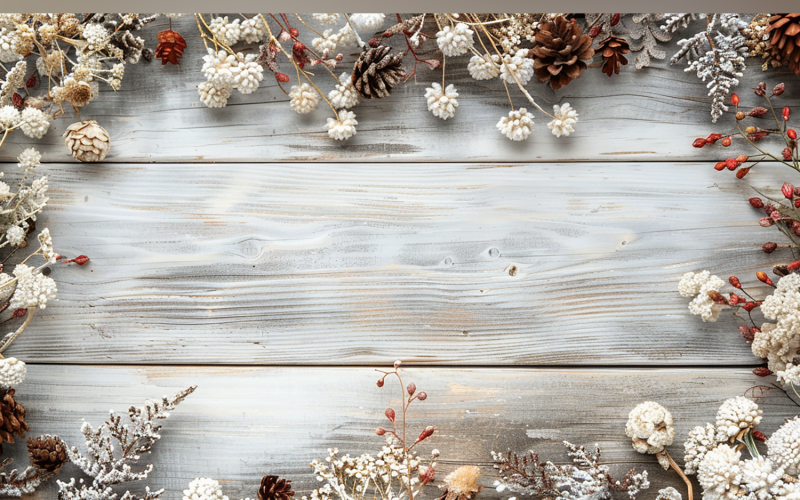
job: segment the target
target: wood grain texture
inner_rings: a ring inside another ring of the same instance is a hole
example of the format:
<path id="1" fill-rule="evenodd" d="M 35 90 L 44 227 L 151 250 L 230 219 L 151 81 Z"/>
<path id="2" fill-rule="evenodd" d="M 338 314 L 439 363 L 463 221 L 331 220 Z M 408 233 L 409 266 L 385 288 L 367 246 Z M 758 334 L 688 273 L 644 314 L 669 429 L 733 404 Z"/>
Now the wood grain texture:
<path id="1" fill-rule="evenodd" d="M 89 266 L 56 267 L 59 295 L 8 352 L 21 358 L 50 363 L 306 364 L 362 364 L 395 357 L 428 364 L 521 365 L 752 365 L 759 362 L 739 336 L 735 319 L 726 314 L 719 323 L 706 324 L 687 312 L 688 301 L 675 291 L 682 273 L 707 268 L 724 277 L 737 273 L 754 294 L 766 293 L 752 272 L 791 257 L 776 252 L 767 258 L 758 246 L 778 234 L 757 225 L 759 214 L 746 203 L 751 188 L 706 164 L 588 164 L 554 163 L 509 165 L 473 164 L 341 165 L 287 164 L 47 166 L 55 191 L 43 224 L 50 228 L 59 251 L 66 256 L 90 255 Z M 750 175 L 759 185 L 778 190 L 781 170 L 765 168 Z"/>
<path id="2" fill-rule="evenodd" d="M 359 368 L 136 367 L 30 366 L 27 382 L 19 388 L 18 399 L 26 407 L 32 435 L 56 432 L 70 444 L 82 447 L 81 418 L 99 426 L 111 408 L 123 412 L 127 407 L 195 384 L 199 387 L 167 420 L 151 459 L 156 465 L 148 484 L 167 489 L 166 499 L 177 499 L 190 480 L 200 475 L 220 479 L 229 498 L 253 497 L 262 474 L 273 473 L 289 477 L 303 494 L 316 484 L 306 463 L 327 455 L 327 448 L 337 447 L 345 454 L 375 453 L 383 441 L 373 430 L 384 423 L 383 408 L 397 404 L 398 385 L 390 380 L 382 390 L 374 386 L 378 376 L 371 367 Z M 434 424 L 436 432 L 419 452 L 426 454 L 435 447 L 441 451 L 439 479 L 461 463 L 483 465 L 483 483 L 490 486 L 495 477 L 490 465 L 490 451 L 534 449 L 547 459 L 562 463 L 568 460 L 561 440 L 590 446 L 598 442 L 614 474 L 622 475 L 633 467 L 649 470 L 652 487 L 641 498 L 654 499 L 658 488 L 682 485 L 676 474 L 662 471 L 652 456 L 636 454 L 623 431 L 628 412 L 644 399 L 658 401 L 671 411 L 675 419 L 676 439 L 669 452 L 682 464 L 682 443 L 690 429 L 713 419 L 722 400 L 747 392 L 750 387 L 765 382 L 746 370 L 721 369 L 597 370 L 451 369 L 410 369 L 404 370 L 404 382 L 413 381 L 430 396 L 412 410 L 411 430 Z M 797 413 L 797 407 L 777 389 L 757 398 L 766 416 L 759 429 L 769 435 L 786 417 Z M 3 447 L 26 464 L 20 443 Z M 503 498 L 489 487 L 480 496 L 485 499 Z M 37 496 L 53 499 L 52 484 Z M 60 476 L 78 473 L 70 465 Z M 376 367 L 391 366 L 391 360 Z M 435 490 L 425 496 L 435 498 Z"/>
<path id="3" fill-rule="evenodd" d="M 447 62 L 447 80 L 459 89 L 459 107 L 455 117 L 444 122 L 427 112 L 424 95 L 426 86 L 441 80 L 441 72 L 421 68 L 417 78 L 398 87 L 390 98 L 360 104 L 355 110 L 359 123 L 357 135 L 343 144 L 328 138 L 324 125 L 331 112 L 324 104 L 307 116 L 291 112 L 287 98 L 268 71 L 260 89 L 247 97 L 236 93 L 226 109 L 207 109 L 199 100 L 196 87 L 204 78 L 200 72 L 204 50 L 193 18 L 180 18 L 173 26 L 184 34 L 188 45 L 180 66 L 141 63 L 127 67 L 122 90 L 113 93 L 105 85 L 100 96 L 82 111 L 82 117 L 98 120 L 112 135 L 112 150 L 105 162 L 201 162 L 342 161 L 346 162 L 449 161 L 649 161 L 720 160 L 731 153 L 721 148 L 692 149 L 691 140 L 716 132 L 733 132 L 730 117 L 723 118 L 718 126 L 711 125 L 706 85 L 680 65 L 670 66 L 667 60 L 653 62 L 653 67 L 636 72 L 632 63 L 611 79 L 594 67 L 559 92 L 532 81 L 527 88 L 541 106 L 550 110 L 554 104 L 571 103 L 581 114 L 575 134 L 557 140 L 545 127 L 549 120 L 536 110 L 536 129 L 528 141 L 514 144 L 499 133 L 494 125 L 510 110 L 501 81 L 479 82 L 469 78 L 466 55 Z M 69 161 L 61 135 L 74 118 L 57 119 L 43 140 L 33 141 L 18 133 L 12 135 L 7 146 L 0 150 L 0 161 L 11 161 L 24 147 L 36 146 L 48 162 Z M 762 104 L 750 91 L 761 79 L 773 84 L 786 78 L 787 89 L 779 105 L 800 105 L 800 88 L 793 76 L 761 72 L 759 60 L 753 59 L 737 90 L 743 97 L 743 106 Z M 160 19 L 142 31 L 150 46 L 155 46 L 156 32 L 167 27 L 167 19 Z M 351 68 L 356 49 L 349 49 L 336 74 Z M 333 88 L 334 81 L 319 68 L 321 88 L 326 92 Z M 517 90 L 514 96 L 514 106 L 529 106 Z M 674 41 L 664 47 L 670 56 L 679 50 Z M 684 32 L 693 33 L 702 26 L 697 23 Z M 283 68 L 294 76 L 287 63 Z"/>

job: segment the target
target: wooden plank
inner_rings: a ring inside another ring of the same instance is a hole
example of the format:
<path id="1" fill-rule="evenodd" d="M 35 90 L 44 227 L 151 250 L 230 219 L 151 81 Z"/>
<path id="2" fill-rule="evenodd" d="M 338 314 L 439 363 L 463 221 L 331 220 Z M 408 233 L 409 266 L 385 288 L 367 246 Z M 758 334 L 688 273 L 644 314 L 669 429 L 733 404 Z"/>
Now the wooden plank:
<path id="1" fill-rule="evenodd" d="M 208 476 L 222 480 L 229 498 L 253 497 L 261 475 L 271 473 L 287 476 L 302 493 L 316 485 L 306 463 L 325 456 L 327 448 L 337 447 L 345 454 L 375 453 L 383 441 L 373 430 L 384 423 L 383 408 L 397 404 L 397 384 L 390 380 L 382 390 L 376 387 L 377 374 L 370 368 L 354 368 L 138 367 L 30 365 L 27 382 L 18 388 L 18 399 L 26 408 L 32 435 L 54 432 L 71 444 L 82 447 L 81 418 L 98 426 L 112 408 L 122 412 L 129 406 L 197 383 L 198 390 L 173 412 L 150 459 L 157 465 L 148 484 L 168 489 L 165 498 L 180 498 L 180 491 L 195 477 Z M 654 499 L 657 489 L 672 485 L 681 488 L 677 474 L 663 472 L 651 456 L 639 455 L 631 447 L 623 431 L 629 410 L 644 400 L 658 401 L 671 411 L 675 419 L 676 441 L 668 450 L 682 464 L 683 441 L 691 428 L 714 419 L 718 405 L 727 398 L 744 394 L 751 387 L 765 382 L 743 369 L 576 370 L 464 369 L 404 369 L 404 383 L 412 381 L 430 397 L 412 408 L 409 424 L 416 431 L 428 424 L 436 426 L 436 432 L 420 451 L 441 450 L 439 479 L 461 463 L 482 465 L 483 483 L 490 486 L 495 477 L 490 465 L 490 451 L 535 449 L 544 458 L 561 463 L 568 461 L 561 440 L 569 440 L 577 444 L 599 444 L 613 474 L 622 475 L 632 467 L 648 469 L 653 487 L 641 498 Z M 798 408 L 778 389 L 758 400 L 765 413 L 760 429 L 768 435 Z M 6 452 L 26 464 L 22 442 L 4 446 Z M 488 487 L 482 498 L 505 498 Z M 71 465 L 60 476 L 67 478 L 78 471 Z M 54 498 L 46 488 L 38 498 Z"/>
<path id="2" fill-rule="evenodd" d="M 496 130 L 495 123 L 508 112 L 507 96 L 501 82 L 476 82 L 466 72 L 466 55 L 447 62 L 447 81 L 455 84 L 460 92 L 458 113 L 446 122 L 432 116 L 426 109 L 424 92 L 431 82 L 441 81 L 441 72 L 422 69 L 417 78 L 397 88 L 392 98 L 362 103 L 355 109 L 359 123 L 357 136 L 343 144 L 329 139 L 324 128 L 326 117 L 333 115 L 324 105 L 310 115 L 299 115 L 289 110 L 288 99 L 268 73 L 260 89 L 249 96 L 235 95 L 226 109 L 209 109 L 199 102 L 196 86 L 200 83 L 203 49 L 193 18 L 181 18 L 173 26 L 187 37 L 188 46 L 180 66 L 162 67 L 159 63 L 128 65 L 122 90 L 116 93 L 104 87 L 99 97 L 82 111 L 82 117 L 98 120 L 111 133 L 113 145 L 107 162 L 234 162 L 307 161 L 384 162 L 407 161 L 679 161 L 724 159 L 731 152 L 718 148 L 692 149 L 691 140 L 716 132 L 727 132 L 733 125 L 728 117 L 715 127 L 710 121 L 706 84 L 679 66 L 670 67 L 667 61 L 655 61 L 650 69 L 635 71 L 632 64 L 610 79 L 595 67 L 558 92 L 537 83 L 528 84 L 528 90 L 548 111 L 555 104 L 569 102 L 581 113 L 576 134 L 557 140 L 546 128 L 547 119 L 537 112 L 535 134 L 525 143 L 511 143 Z M 40 147 L 47 162 L 68 161 L 61 135 L 73 118 L 60 118 L 42 141 L 33 141 L 16 132 L 0 152 L 0 161 L 12 161 L 23 147 Z M 760 61 L 753 59 L 738 89 L 744 103 L 761 104 L 750 91 L 761 79 L 773 84 L 786 78 L 787 89 L 779 105 L 800 105 L 800 86 L 790 76 L 760 72 Z M 168 25 L 162 18 L 142 31 L 150 46 L 155 44 L 155 33 Z M 351 68 L 355 50 L 349 49 L 337 72 Z M 318 80 L 325 93 L 333 87 L 333 79 L 324 75 Z M 514 95 L 514 106 L 527 106 L 518 91 Z M 674 42 L 665 47 L 670 56 L 678 50 Z"/>
<path id="3" fill-rule="evenodd" d="M 752 271 L 773 265 L 781 253 L 766 257 L 758 246 L 780 235 L 757 225 L 759 214 L 748 205 L 749 186 L 704 164 L 552 164 L 509 165 L 415 164 L 399 166 L 290 164 L 51 166 L 52 206 L 39 222 L 49 228 L 62 255 L 89 254 L 90 265 L 56 268 L 59 296 L 11 348 L 11 354 L 48 363 L 362 364 L 397 356 L 420 363 L 556 365 L 575 364 L 752 365 L 759 362 L 740 338 L 735 319 L 725 314 L 720 323 L 706 324 L 687 313 L 688 300 L 676 294 L 681 273 L 707 268 L 724 277 L 737 273 L 748 287 L 758 283 Z M 778 170 L 754 170 L 753 183 L 778 189 L 783 178 Z"/>

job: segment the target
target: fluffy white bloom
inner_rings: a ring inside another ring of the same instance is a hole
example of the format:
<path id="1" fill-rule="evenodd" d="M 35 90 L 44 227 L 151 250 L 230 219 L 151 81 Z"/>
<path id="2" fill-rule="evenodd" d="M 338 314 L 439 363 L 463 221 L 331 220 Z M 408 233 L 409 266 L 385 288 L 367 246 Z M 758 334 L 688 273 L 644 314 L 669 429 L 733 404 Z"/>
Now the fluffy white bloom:
<path id="1" fill-rule="evenodd" d="M 435 116 L 445 120 L 454 116 L 458 103 L 457 98 L 459 94 L 456 90 L 453 84 L 449 84 L 444 90 L 439 83 L 432 83 L 432 86 L 426 89 L 425 96 L 427 100 L 427 105 L 428 109 Z"/>
<path id="2" fill-rule="evenodd" d="M 501 67 L 501 78 L 508 83 L 512 84 L 516 84 L 514 77 L 515 74 L 522 85 L 526 85 L 530 81 L 534 74 L 533 69 L 534 63 L 533 59 L 528 57 L 529 49 L 518 49 L 515 54 L 505 54 L 503 57 L 503 63 Z"/>
<path id="3" fill-rule="evenodd" d="M 742 396 L 738 396 L 727 400 L 720 406 L 716 416 L 717 436 L 717 440 L 723 441 L 738 434 L 744 429 L 748 429 L 756 427 L 762 420 L 762 411 L 754 401 Z"/>
<path id="4" fill-rule="evenodd" d="M 327 127 L 329 137 L 336 140 L 346 140 L 353 136 L 356 132 L 356 126 L 358 123 L 353 112 L 351 111 L 343 110 L 338 112 L 339 119 L 329 118 L 327 120 Z"/>
<path id="5" fill-rule="evenodd" d="M 13 357 L 0 359 L 0 388 L 7 390 L 16 387 L 24 382 L 26 374 L 26 364 L 23 362 Z"/>
<path id="6" fill-rule="evenodd" d="M 446 26 L 436 34 L 437 39 L 437 43 L 444 56 L 457 56 L 467 53 L 473 44 L 473 31 L 464 23 L 457 23 L 454 27 Z"/>
<path id="7" fill-rule="evenodd" d="M 784 370 L 780 370 L 776 372 L 777 381 L 782 382 L 785 384 L 789 384 L 800 385 L 800 365 L 792 364 L 786 366 Z"/>
<path id="8" fill-rule="evenodd" d="M 496 126 L 505 136 L 514 141 L 521 141 L 527 139 L 533 129 L 533 115 L 528 112 L 526 108 L 520 108 L 517 110 L 513 110 L 509 112 L 508 116 L 502 117 Z"/>
<path id="9" fill-rule="evenodd" d="M 658 403 L 647 401 L 636 406 L 629 414 L 626 426 L 626 435 L 631 438 L 634 449 L 640 453 L 657 454 L 664 450 L 665 446 L 672 444 L 675 433 L 672 414 Z"/>
<path id="10" fill-rule="evenodd" d="M 210 478 L 197 478 L 189 483 L 188 489 L 183 491 L 183 500 L 228 500 L 228 497 L 224 495 L 219 484 L 219 482 Z"/>
<path id="11" fill-rule="evenodd" d="M 41 252 L 43 257 L 47 262 L 52 264 L 56 262 L 57 258 L 57 255 L 53 248 L 53 244 L 51 235 L 48 228 L 43 229 L 38 236 L 39 244 L 40 242 Z"/>
<path id="12" fill-rule="evenodd" d="M 689 475 L 696 473 L 699 466 L 706 454 L 721 443 L 716 438 L 716 427 L 709 423 L 704 427 L 699 425 L 689 432 L 688 437 L 684 444 L 684 472 Z"/>
<path id="13" fill-rule="evenodd" d="M 333 24 L 337 22 L 339 18 L 339 13 L 312 13 L 313 17 L 319 22 L 323 24 Z"/>
<path id="14" fill-rule="evenodd" d="M 697 295 L 689 305 L 689 310 L 692 314 L 701 316 L 704 321 L 717 321 L 720 312 L 724 305 L 715 303 L 708 295 L 708 291 L 719 291 L 724 285 L 724 281 L 706 271 L 698 273 L 691 272 L 684 274 L 678 286 L 679 293 L 683 296 Z"/>
<path id="15" fill-rule="evenodd" d="M 292 86 L 289 95 L 291 108 L 298 113 L 303 114 L 307 114 L 314 110 L 317 106 L 319 98 L 315 90 L 307 83 L 303 83 L 299 85 Z"/>
<path id="16" fill-rule="evenodd" d="M 202 82 L 198 85 L 198 90 L 201 102 L 210 108 L 221 108 L 227 106 L 227 100 L 231 97 L 232 87 L 230 84 L 223 84 L 222 86 L 218 86 L 211 82 L 208 81 Z"/>
<path id="17" fill-rule="evenodd" d="M 246 43 L 258 43 L 265 39 L 268 33 L 264 24 L 261 18 L 257 16 L 241 22 L 241 39 Z"/>
<path id="18" fill-rule="evenodd" d="M 338 109 L 348 109 L 356 106 L 359 102 L 359 97 L 357 91 L 353 85 L 351 75 L 348 73 L 342 73 L 339 78 L 339 82 L 329 94 L 329 99 L 334 107 Z"/>
<path id="19" fill-rule="evenodd" d="M 741 454 L 727 444 L 721 444 L 706 454 L 697 471 L 698 482 L 703 487 L 703 500 L 736 500 L 742 478 L 740 463 Z"/>
<path id="20" fill-rule="evenodd" d="M 780 279 L 773 294 L 765 298 L 761 306 L 762 313 L 769 319 L 778 320 L 783 316 L 792 315 L 796 315 L 800 310 L 800 274 L 793 273 L 785 276 Z"/>
<path id="21" fill-rule="evenodd" d="M 38 109 L 30 107 L 23 108 L 21 115 L 20 128 L 23 134 L 31 138 L 40 139 L 47 133 L 50 123 L 47 115 L 42 111 Z"/>
<path id="22" fill-rule="evenodd" d="M 242 36 L 241 20 L 237 18 L 230 22 L 227 16 L 223 17 L 218 17 L 211 20 L 209 27 L 212 32 L 217 39 L 229 47 L 238 43 Z"/>
<path id="23" fill-rule="evenodd" d="M 216 52 L 209 47 L 207 55 L 203 57 L 204 63 L 201 70 L 208 81 L 220 88 L 233 85 L 235 76 L 238 71 L 238 64 L 236 56 L 225 51 L 221 50 Z"/>
<path id="24" fill-rule="evenodd" d="M 783 471 L 779 469 L 775 470 L 771 461 L 763 456 L 757 457 L 740 462 L 741 476 L 741 485 L 752 495 L 746 498 L 752 498 L 760 500 L 770 500 L 778 498 L 789 500 L 785 497 L 794 492 L 796 486 L 792 484 L 788 484 L 783 481 Z"/>
<path id="25" fill-rule="evenodd" d="M 778 378 L 786 383 L 797 383 L 797 368 L 792 368 L 795 353 L 800 345 L 800 283 L 800 275 L 790 274 L 780 279 L 773 294 L 765 298 L 761 306 L 762 313 L 768 318 L 776 321 L 776 323 L 762 323 L 761 331 L 756 333 L 751 347 L 753 352 L 757 356 L 767 358 L 769 369 L 780 374 Z"/>
<path id="26" fill-rule="evenodd" d="M 9 302 L 9 307 L 13 309 L 37 307 L 45 310 L 47 301 L 55 296 L 57 291 L 56 284 L 54 280 L 38 272 L 34 272 L 35 269 L 23 264 L 18 264 L 14 269 L 13 273 L 17 279 L 17 286 L 15 291 Z"/>
<path id="27" fill-rule="evenodd" d="M 768 450 L 768 458 L 778 467 L 782 468 L 788 474 L 793 475 L 797 474 L 800 461 L 800 417 L 795 417 L 785 423 L 769 437 L 766 442 Z"/>
<path id="28" fill-rule="evenodd" d="M 0 126 L 4 129 L 10 129 L 16 127 L 19 123 L 21 119 L 21 114 L 15 107 L 10 105 L 0 107 Z"/>
<path id="29" fill-rule="evenodd" d="M 5 78 L 6 82 L 3 86 L 3 90 L 10 94 L 9 90 L 12 91 L 25 87 L 25 76 L 27 72 L 27 62 L 23 60 L 17 62 L 11 70 L 7 73 Z"/>
<path id="30" fill-rule="evenodd" d="M 385 14 L 381 13 L 354 13 L 350 15 L 350 22 L 358 29 L 368 31 L 376 31 L 383 25 L 385 18 Z"/>
<path id="31" fill-rule="evenodd" d="M 794 354 L 800 347 L 800 336 L 795 326 L 789 325 L 792 328 L 786 328 L 777 324 L 764 322 L 760 330 L 756 332 L 751 347 L 753 353 L 757 356 L 767 359 L 769 369 L 775 372 L 783 371 L 793 362 Z"/>
<path id="32" fill-rule="evenodd" d="M 487 53 L 482 56 L 473 55 L 468 65 L 468 70 L 471 77 L 476 80 L 489 80 L 497 77 L 500 73 L 499 62 L 500 64 L 500 59 L 497 54 L 491 55 Z"/>
<path id="33" fill-rule="evenodd" d="M 95 23 L 91 23 L 84 25 L 82 33 L 84 38 L 88 43 L 86 50 L 95 52 L 104 50 L 110 41 L 111 35 L 102 25 Z"/>
<path id="34" fill-rule="evenodd" d="M 680 492 L 678 492 L 675 488 L 671 487 L 665 487 L 667 488 L 660 489 L 656 498 L 656 500 L 682 500 L 682 496 Z"/>
<path id="35" fill-rule="evenodd" d="M 338 46 L 342 47 L 355 44 L 357 40 L 356 34 L 352 27 L 348 24 L 345 24 L 337 33 Z"/>
<path id="36" fill-rule="evenodd" d="M 321 57 L 325 58 L 329 52 L 335 51 L 338 43 L 338 34 L 334 34 L 332 29 L 327 29 L 322 33 L 322 37 L 317 37 L 312 40 L 312 47 L 315 52 L 319 53 Z"/>
<path id="37" fill-rule="evenodd" d="M 8 229 L 6 233 L 6 239 L 12 247 L 16 247 L 20 246 L 24 242 L 26 233 L 21 227 L 16 225 L 11 225 Z"/>
<path id="38" fill-rule="evenodd" d="M 263 79 L 263 67 L 255 61 L 256 54 L 248 54 L 245 59 L 238 62 L 237 69 L 234 76 L 233 83 L 238 90 L 243 94 L 249 94 L 256 90 Z"/>
<path id="39" fill-rule="evenodd" d="M 555 137 L 568 136 L 574 131 L 574 126 L 578 121 L 578 114 L 568 103 L 564 103 L 562 106 L 554 105 L 554 113 L 555 119 L 549 122 L 547 126 Z"/>
<path id="40" fill-rule="evenodd" d="M 703 286 L 707 283 L 712 276 L 709 271 L 705 270 L 700 273 L 690 272 L 684 274 L 681 279 L 678 285 L 678 291 L 681 296 L 688 297 L 694 296 L 698 294 Z"/>
<path id="41" fill-rule="evenodd" d="M 41 161 L 41 155 L 38 151 L 33 148 L 27 148 L 17 157 L 18 163 L 18 167 L 26 171 L 30 171 L 34 169 L 40 165 Z"/>
<path id="42" fill-rule="evenodd" d="M 15 38 L 12 31 L 4 26 L 0 28 L 0 62 L 7 63 L 14 62 L 22 59 L 22 55 L 18 54 L 15 49 L 16 47 Z"/>

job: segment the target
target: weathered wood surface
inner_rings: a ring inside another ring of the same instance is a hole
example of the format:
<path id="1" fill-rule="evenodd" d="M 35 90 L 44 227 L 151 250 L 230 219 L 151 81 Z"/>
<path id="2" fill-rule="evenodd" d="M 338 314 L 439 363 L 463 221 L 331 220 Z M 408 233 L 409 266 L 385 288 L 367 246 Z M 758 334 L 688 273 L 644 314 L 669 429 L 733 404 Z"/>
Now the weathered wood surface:
<path id="1" fill-rule="evenodd" d="M 360 104 L 355 110 L 359 123 L 357 135 L 343 144 L 328 138 L 324 128 L 326 117 L 333 115 L 323 103 L 310 115 L 299 115 L 291 111 L 287 98 L 268 71 L 260 89 L 248 96 L 235 93 L 226 109 L 207 109 L 199 100 L 196 87 L 204 78 L 200 72 L 204 50 L 193 18 L 185 17 L 172 24 L 187 38 L 188 46 L 180 66 L 161 66 L 159 62 L 128 65 L 122 89 L 115 93 L 104 86 L 100 96 L 82 111 L 82 117 L 98 120 L 111 134 L 113 146 L 107 162 L 215 162 L 344 161 L 348 162 L 445 161 L 678 161 L 703 159 L 718 160 L 730 154 L 721 148 L 693 149 L 692 139 L 733 128 L 731 117 L 724 117 L 718 125 L 711 125 L 706 85 L 680 65 L 670 66 L 667 60 L 653 62 L 652 68 L 635 71 L 632 63 L 611 79 L 595 67 L 558 92 L 532 81 L 527 87 L 539 104 L 549 111 L 554 104 L 569 102 L 581 113 L 576 134 L 557 140 L 546 128 L 547 118 L 536 112 L 536 129 L 527 142 L 513 143 L 496 131 L 496 122 L 510 110 L 501 81 L 478 82 L 471 79 L 466 69 L 467 55 L 447 63 L 448 82 L 455 83 L 460 93 L 457 116 L 444 122 L 426 110 L 424 88 L 441 80 L 441 71 L 421 68 L 417 79 L 399 86 L 390 98 Z M 33 141 L 18 133 L 11 135 L 9 147 L 0 148 L 0 161 L 10 161 L 24 146 L 40 147 L 47 162 L 69 161 L 61 135 L 74 118 L 58 118 L 43 140 Z M 800 105 L 800 91 L 793 76 L 762 73 L 757 60 L 753 60 L 737 91 L 743 96 L 743 104 L 760 105 L 750 89 L 762 79 L 772 84 L 787 78 L 787 91 L 780 99 L 781 105 Z M 142 31 L 150 46 L 155 46 L 156 32 L 167 27 L 167 19 L 160 19 Z M 336 73 L 350 70 L 356 50 L 350 48 Z M 321 88 L 326 92 L 333 88 L 334 81 L 319 68 Z M 518 91 L 513 93 L 515 105 L 531 107 Z M 670 56 L 677 51 L 678 36 L 665 47 Z M 693 33 L 702 26 L 696 23 L 685 32 Z"/>
<path id="2" fill-rule="evenodd" d="M 56 266 L 59 296 L 36 320 L 34 331 L 19 338 L 9 352 L 22 358 L 54 363 L 321 364 L 362 364 L 397 357 L 420 363 L 557 365 L 658 364 L 742 365 L 759 363 L 739 337 L 736 321 L 727 314 L 719 323 L 707 324 L 687 313 L 688 300 L 677 294 L 677 283 L 684 272 L 707 268 L 724 277 L 736 273 L 759 293 L 753 270 L 772 265 L 781 252 L 766 258 L 759 246 L 777 232 L 757 225 L 759 214 L 746 201 L 751 189 L 728 172 L 718 173 L 709 164 L 561 163 L 512 165 L 454 164 L 412 164 L 383 168 L 377 165 L 179 164 L 97 166 L 64 164 L 47 166 L 54 192 L 46 220 L 62 255 L 90 255 L 88 266 Z M 783 178 L 777 168 L 752 172 L 758 184 L 777 190 Z"/>
<path id="3" fill-rule="evenodd" d="M 229 498 L 253 497 L 261 475 L 274 472 L 292 480 L 302 495 L 317 484 L 306 463 L 327 456 L 327 448 L 338 447 L 342 453 L 358 454 L 378 451 L 383 439 L 374 434 L 375 427 L 386 424 L 383 409 L 397 404 L 398 384 L 388 379 L 385 388 L 376 388 L 377 374 L 370 368 L 282 368 L 145 366 L 141 367 L 32 366 L 19 400 L 29 408 L 30 434 L 57 433 L 70 444 L 82 447 L 81 419 L 99 426 L 111 408 L 122 412 L 131 405 L 172 393 L 196 383 L 198 390 L 176 409 L 164 425 L 163 436 L 149 459 L 156 464 L 148 485 L 167 488 L 166 499 L 177 499 L 190 480 L 200 475 L 220 479 Z M 528 370 L 522 369 L 410 369 L 404 370 L 404 382 L 412 381 L 430 397 L 412 407 L 409 429 L 416 431 L 429 424 L 437 430 L 419 452 L 426 455 L 433 447 L 441 451 L 439 478 L 461 464 L 481 464 L 484 484 L 490 487 L 496 476 L 490 465 L 490 451 L 538 451 L 542 457 L 562 464 L 568 461 L 561 440 L 588 445 L 599 444 L 614 474 L 622 476 L 632 467 L 649 470 L 652 487 L 641 498 L 655 499 L 657 489 L 670 485 L 683 488 L 676 474 L 662 471 L 652 456 L 636 454 L 623 432 L 629 410 L 643 400 L 655 400 L 666 406 L 675 416 L 676 443 L 668 449 L 680 461 L 683 455 L 682 442 L 691 428 L 714 419 L 717 407 L 724 399 L 746 393 L 762 381 L 747 370 L 729 369 Z M 795 415 L 798 409 L 781 391 L 773 390 L 758 399 L 766 415 L 760 427 L 766 434 L 775 430 L 787 415 Z M 504 498 L 489 487 L 481 495 L 482 499 Z M 61 475 L 64 479 L 80 473 L 70 465 Z M 21 444 L 3 447 L 20 455 Z M 44 490 L 39 497 L 53 498 L 51 490 Z M 425 496 L 435 498 L 434 488 Z M 375 367 L 386 368 L 390 360 Z"/>

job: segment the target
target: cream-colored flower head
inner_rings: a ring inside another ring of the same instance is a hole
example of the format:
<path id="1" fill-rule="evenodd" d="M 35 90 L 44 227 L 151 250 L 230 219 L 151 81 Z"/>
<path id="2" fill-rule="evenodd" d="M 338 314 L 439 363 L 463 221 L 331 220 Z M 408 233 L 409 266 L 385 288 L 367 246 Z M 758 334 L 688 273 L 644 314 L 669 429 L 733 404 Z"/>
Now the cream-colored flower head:
<path id="1" fill-rule="evenodd" d="M 13 357 L 9 357 L 0 359 L 0 388 L 7 390 L 16 387 L 24 382 L 26 374 L 26 364 L 23 362 Z"/>
<path id="2" fill-rule="evenodd" d="M 781 468 L 788 474 L 792 475 L 797 474 L 800 463 L 800 417 L 795 417 L 785 423 L 767 439 L 768 456 L 772 463 Z"/>
<path id="3" fill-rule="evenodd" d="M 720 406 L 716 416 L 717 436 L 717 441 L 724 441 L 739 434 L 742 430 L 756 427 L 762 420 L 762 411 L 754 401 L 742 396 L 738 396 L 727 400 Z"/>
<path id="4" fill-rule="evenodd" d="M 189 483 L 188 489 L 183 491 L 183 500 L 228 500 L 228 497 L 224 495 L 219 484 L 219 482 L 210 478 L 197 478 Z"/>
<path id="5" fill-rule="evenodd" d="M 444 484 L 439 487 L 445 491 L 443 498 L 445 500 L 470 500 L 481 491 L 482 487 L 478 483 L 481 473 L 479 467 L 470 465 L 460 467 L 449 474 L 444 480 Z"/>
<path id="6" fill-rule="evenodd" d="M 648 401 L 638 405 L 630 412 L 626 428 L 626 435 L 631 438 L 634 449 L 640 453 L 657 454 L 663 451 L 665 447 L 672 444 L 675 434 L 672 415 L 667 409 L 657 403 Z"/>
<path id="7" fill-rule="evenodd" d="M 738 498 L 741 487 L 742 475 L 740 463 L 741 454 L 729 445 L 722 444 L 708 452 L 700 464 L 697 475 L 698 481 L 703 489 L 703 500 L 734 500 Z"/>
<path id="8" fill-rule="evenodd" d="M 720 443 L 716 438 L 717 433 L 715 426 L 709 423 L 704 427 L 699 425 L 689 432 L 688 437 L 684 444 L 684 471 L 686 475 L 696 474 L 700 464 L 709 451 L 717 447 Z"/>

